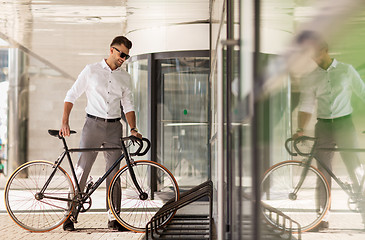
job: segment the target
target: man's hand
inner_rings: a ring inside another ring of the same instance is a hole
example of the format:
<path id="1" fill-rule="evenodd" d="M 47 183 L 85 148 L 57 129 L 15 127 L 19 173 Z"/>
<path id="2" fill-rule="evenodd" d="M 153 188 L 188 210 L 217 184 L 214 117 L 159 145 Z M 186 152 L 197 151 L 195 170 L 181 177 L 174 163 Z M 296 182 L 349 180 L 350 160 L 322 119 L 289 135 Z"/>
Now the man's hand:
<path id="1" fill-rule="evenodd" d="M 64 105 L 64 109 L 63 113 L 62 122 L 61 120 L 62 124 L 61 127 L 59 131 L 59 135 L 62 136 L 67 137 L 65 136 L 70 136 L 69 118 L 71 110 L 72 110 L 73 106 L 73 104 L 69 102 L 65 102 Z"/>
<path id="2" fill-rule="evenodd" d="M 304 135 L 304 130 L 302 129 L 298 129 L 294 135 L 292 137 L 294 140 Z"/>
<path id="3" fill-rule="evenodd" d="M 142 135 L 139 133 L 137 128 L 136 127 L 136 118 L 135 113 L 134 111 L 130 111 L 125 114 L 127 121 L 131 129 L 130 134 L 138 138 L 142 139 Z"/>
<path id="4" fill-rule="evenodd" d="M 142 135 L 138 132 L 132 130 L 131 132 L 131 136 L 132 135 L 140 139 L 142 139 Z"/>
<path id="5" fill-rule="evenodd" d="M 295 135 L 294 133 L 292 137 L 294 140 L 304 135 L 304 129 L 307 125 L 310 120 L 312 114 L 311 113 L 299 111 L 298 114 L 298 130 L 297 128 Z"/>
<path id="6" fill-rule="evenodd" d="M 65 136 L 63 137 L 70 136 L 70 128 L 68 123 L 63 123 L 60 129 L 59 134 L 61 136 Z"/>

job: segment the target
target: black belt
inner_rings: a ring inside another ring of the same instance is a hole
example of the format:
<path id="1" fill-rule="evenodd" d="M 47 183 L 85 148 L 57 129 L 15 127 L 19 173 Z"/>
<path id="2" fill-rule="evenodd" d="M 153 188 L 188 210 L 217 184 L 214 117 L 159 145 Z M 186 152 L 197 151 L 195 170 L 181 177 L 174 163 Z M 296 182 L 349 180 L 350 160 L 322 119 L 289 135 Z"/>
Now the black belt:
<path id="1" fill-rule="evenodd" d="M 115 122 L 120 121 L 121 118 L 110 119 L 106 119 L 98 117 L 88 114 L 87 113 L 87 117 L 97 120 L 103 121 L 106 122 Z"/>
<path id="2" fill-rule="evenodd" d="M 337 121 L 346 119 L 351 117 L 351 114 L 341 117 L 331 119 L 327 119 L 317 118 L 318 121 L 333 123 Z"/>

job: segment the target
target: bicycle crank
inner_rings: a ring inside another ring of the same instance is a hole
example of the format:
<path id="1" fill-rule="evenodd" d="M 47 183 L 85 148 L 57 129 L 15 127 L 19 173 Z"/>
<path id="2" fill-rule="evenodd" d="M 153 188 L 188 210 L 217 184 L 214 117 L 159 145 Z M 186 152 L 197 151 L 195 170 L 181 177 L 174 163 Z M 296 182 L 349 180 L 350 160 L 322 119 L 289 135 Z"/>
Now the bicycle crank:
<path id="1" fill-rule="evenodd" d="M 85 212 L 89 210 L 92 204 L 92 200 L 90 196 L 82 203 L 81 209 L 80 207 L 80 212 Z"/>

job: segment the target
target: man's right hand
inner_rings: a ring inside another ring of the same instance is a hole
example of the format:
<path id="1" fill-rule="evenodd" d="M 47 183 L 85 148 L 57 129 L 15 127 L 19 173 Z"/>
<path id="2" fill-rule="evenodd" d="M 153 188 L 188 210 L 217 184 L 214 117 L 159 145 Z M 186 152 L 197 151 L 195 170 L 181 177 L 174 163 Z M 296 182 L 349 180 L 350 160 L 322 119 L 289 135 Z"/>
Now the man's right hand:
<path id="1" fill-rule="evenodd" d="M 304 135 L 304 132 L 301 128 L 300 130 L 298 129 L 294 135 L 292 137 L 294 140 Z"/>
<path id="2" fill-rule="evenodd" d="M 61 126 L 59 133 L 60 136 L 65 136 L 63 137 L 67 136 L 70 136 L 70 129 L 69 124 L 65 123 Z"/>
<path id="3" fill-rule="evenodd" d="M 62 123 L 61 127 L 59 131 L 59 135 L 62 136 L 67 137 L 65 136 L 70 136 L 69 118 L 71 110 L 72 110 L 73 106 L 74 105 L 70 102 L 65 102 L 64 105 L 64 109 L 61 123 Z"/>

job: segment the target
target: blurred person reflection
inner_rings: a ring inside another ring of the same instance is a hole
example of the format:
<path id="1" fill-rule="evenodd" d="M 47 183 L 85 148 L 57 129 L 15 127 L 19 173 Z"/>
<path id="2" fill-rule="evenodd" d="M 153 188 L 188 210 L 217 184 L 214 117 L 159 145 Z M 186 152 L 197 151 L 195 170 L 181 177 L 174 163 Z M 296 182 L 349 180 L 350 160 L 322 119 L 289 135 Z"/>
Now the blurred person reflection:
<path id="1" fill-rule="evenodd" d="M 298 42 L 309 48 L 313 53 L 312 58 L 318 66 L 311 72 L 302 77 L 300 81 L 300 94 L 298 118 L 298 128 L 293 137 L 294 138 L 304 135 L 305 129 L 314 111 L 315 104 L 317 104 L 317 122 L 315 126 L 315 137 L 318 139 L 317 148 L 333 148 L 336 146 L 340 148 L 357 148 L 358 145 L 355 128 L 351 116 L 353 109 L 351 105 L 351 97 L 353 92 L 357 95 L 365 102 L 365 85 L 357 71 L 351 65 L 337 61 L 329 55 L 329 48 L 327 43 L 318 33 L 307 31 L 298 36 Z M 340 152 L 343 161 L 346 167 L 355 191 L 359 188 L 359 180 L 361 176 L 356 176 L 356 171 L 358 167 L 363 167 L 356 152 Z M 316 158 L 320 159 L 328 168 L 332 170 L 332 160 L 335 152 L 317 149 L 314 154 Z M 329 212 L 314 231 L 329 228 Z M 322 166 L 317 167 L 323 173 L 331 188 L 331 176 L 324 170 Z M 320 191 L 318 195 L 320 203 L 321 196 Z M 365 216 L 363 216 L 363 221 L 365 224 Z"/>

